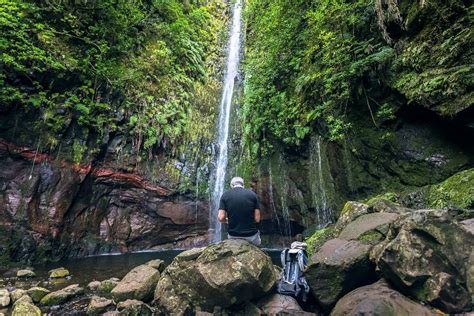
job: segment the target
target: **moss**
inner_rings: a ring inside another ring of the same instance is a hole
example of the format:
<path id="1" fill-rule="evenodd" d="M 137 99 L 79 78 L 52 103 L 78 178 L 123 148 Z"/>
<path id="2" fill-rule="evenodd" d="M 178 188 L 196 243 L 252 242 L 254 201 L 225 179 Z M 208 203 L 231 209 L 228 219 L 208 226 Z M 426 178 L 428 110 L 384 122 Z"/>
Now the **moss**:
<path id="1" fill-rule="evenodd" d="M 455 208 L 468 209 L 474 207 L 474 168 L 460 172 L 441 183 L 430 187 L 427 192 L 427 202 L 430 207 L 439 208 Z"/>
<path id="2" fill-rule="evenodd" d="M 364 201 L 364 203 L 370 205 L 368 206 L 372 206 L 375 204 L 379 201 L 384 200 L 396 203 L 398 203 L 400 198 L 399 194 L 398 194 L 394 192 L 389 192 L 381 194 L 370 198 Z"/>
<path id="3" fill-rule="evenodd" d="M 383 234 L 376 230 L 373 230 L 366 232 L 357 238 L 360 241 L 372 243 L 370 242 L 377 242 L 382 240 L 386 237 Z"/>
<path id="4" fill-rule="evenodd" d="M 313 235 L 306 239 L 305 241 L 308 245 L 308 255 L 311 256 L 327 241 L 334 237 L 334 226 L 329 226 L 322 229 L 320 229 L 314 232 Z"/>

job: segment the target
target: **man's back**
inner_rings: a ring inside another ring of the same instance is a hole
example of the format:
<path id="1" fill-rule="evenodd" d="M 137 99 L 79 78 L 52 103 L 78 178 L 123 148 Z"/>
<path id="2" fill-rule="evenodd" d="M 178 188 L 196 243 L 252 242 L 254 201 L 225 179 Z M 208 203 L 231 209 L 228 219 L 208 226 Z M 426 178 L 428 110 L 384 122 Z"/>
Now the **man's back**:
<path id="1" fill-rule="evenodd" d="M 241 187 L 234 187 L 234 188 L 226 192 L 222 195 L 219 208 L 225 210 L 227 214 L 229 227 L 228 229 L 228 233 L 233 236 L 238 236 L 247 237 L 256 234 L 258 231 L 255 221 L 254 215 L 255 209 L 259 209 L 258 199 L 254 192 Z"/>

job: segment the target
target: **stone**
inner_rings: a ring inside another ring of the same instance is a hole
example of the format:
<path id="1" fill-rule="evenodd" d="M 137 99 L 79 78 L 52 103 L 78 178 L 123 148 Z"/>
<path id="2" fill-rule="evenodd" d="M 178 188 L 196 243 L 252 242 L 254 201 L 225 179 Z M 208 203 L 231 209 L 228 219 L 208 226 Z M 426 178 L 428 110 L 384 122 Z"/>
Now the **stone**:
<path id="1" fill-rule="evenodd" d="M 382 280 L 373 284 L 357 288 L 340 299 L 335 306 L 330 315 L 333 316 L 360 315 L 402 315 L 433 316 L 439 316 L 440 314 L 431 310 L 428 308 L 411 300 L 400 293 L 392 289 Z"/>
<path id="2" fill-rule="evenodd" d="M 118 303 L 117 307 L 120 312 L 120 315 L 129 316 L 151 316 L 153 313 L 153 309 L 148 305 L 141 301 L 132 299 L 133 300 L 129 299 L 122 302 Z"/>
<path id="3" fill-rule="evenodd" d="M 264 298 L 258 301 L 257 305 L 262 312 L 267 315 L 275 315 L 281 313 L 286 313 L 290 315 L 303 311 L 303 310 L 296 300 L 296 299 L 290 296 L 283 295 L 279 294 L 274 294 Z"/>
<path id="4" fill-rule="evenodd" d="M 87 310 L 87 314 L 90 315 L 90 314 L 95 315 L 100 314 L 106 312 L 109 307 L 113 306 L 113 300 L 102 297 L 97 296 L 93 296 L 88 306 Z"/>
<path id="5" fill-rule="evenodd" d="M 0 289 L 0 307 L 5 307 L 9 305 L 11 300 L 10 298 L 10 294 L 8 290 L 6 289 Z"/>
<path id="6" fill-rule="evenodd" d="M 17 302 L 14 306 L 11 316 L 41 316 L 42 314 L 41 310 L 38 307 L 31 303 L 27 302 Z"/>
<path id="7" fill-rule="evenodd" d="M 269 292 L 273 287 L 277 279 L 270 257 L 257 247 L 243 240 L 225 240 L 225 241 L 213 244 L 205 248 L 192 249 L 179 254 L 165 270 L 156 287 L 155 296 L 155 304 L 165 309 L 167 314 L 190 312 L 197 308 L 211 313 L 216 305 L 224 308 L 260 297 Z"/>
<path id="8" fill-rule="evenodd" d="M 87 288 L 93 291 L 97 290 L 97 289 L 101 283 L 100 281 L 93 281 L 89 283 L 88 283 L 87 287 L 89 287 Z"/>
<path id="9" fill-rule="evenodd" d="M 25 295 L 21 296 L 18 300 L 17 299 L 13 305 L 14 307 L 16 304 L 23 303 L 29 303 L 33 304 L 33 301 L 31 297 L 27 295 Z"/>
<path id="10" fill-rule="evenodd" d="M 50 293 L 51 292 L 47 289 L 42 287 L 34 287 L 27 290 L 28 295 L 34 300 L 32 301 L 36 303 L 40 302 L 43 297 Z"/>
<path id="11" fill-rule="evenodd" d="M 62 267 L 60 268 L 54 269 L 49 271 L 50 276 L 48 277 L 53 278 L 64 278 L 70 275 L 69 271 L 66 269 Z"/>
<path id="12" fill-rule="evenodd" d="M 34 277 L 37 275 L 31 270 L 27 269 L 17 270 L 17 277 L 19 278 L 23 278 Z"/>
<path id="13" fill-rule="evenodd" d="M 147 265 L 160 271 L 160 272 L 164 272 L 163 271 L 165 267 L 165 262 L 163 260 L 159 259 L 153 259 L 155 260 L 151 260 L 145 263 Z"/>
<path id="14" fill-rule="evenodd" d="M 333 239 L 326 242 L 316 254 L 311 257 L 312 263 L 309 265 L 304 274 L 313 295 L 321 306 L 327 311 L 331 309 L 340 297 L 352 290 L 375 280 L 375 266 L 369 259 L 370 246 L 366 245 L 354 240 L 350 241 L 339 239 Z"/>
<path id="15" fill-rule="evenodd" d="M 157 270 L 147 265 L 141 265 L 131 270 L 117 285 L 111 292 L 112 296 L 116 302 L 130 299 L 134 299 L 146 301 L 150 300 L 153 296 L 153 292 L 160 277 L 160 272 Z"/>
<path id="16" fill-rule="evenodd" d="M 372 255 L 384 277 L 390 281 L 401 291 L 423 302 L 428 303 L 448 313 L 458 313 L 469 310 L 472 303 L 472 295 L 469 291 L 472 280 L 472 254 L 474 247 L 474 235 L 453 219 L 447 210 L 418 210 L 413 212 L 408 216 L 401 218 L 392 224 L 391 232 L 387 238 Z"/>
<path id="17" fill-rule="evenodd" d="M 118 311 L 111 311 L 107 312 L 101 315 L 104 316 L 121 316 L 121 313 Z"/>
<path id="18" fill-rule="evenodd" d="M 338 219 L 335 226 L 335 232 L 338 233 L 342 231 L 347 225 L 353 221 L 358 217 L 362 215 L 367 214 L 371 211 L 369 205 L 358 202 L 352 201 L 348 201 L 344 206 Z"/>
<path id="19" fill-rule="evenodd" d="M 22 289 L 16 289 L 10 293 L 10 296 L 13 303 L 20 299 L 22 296 L 27 295 L 27 291 Z"/>
<path id="20" fill-rule="evenodd" d="M 99 282 L 99 284 L 97 287 L 97 291 L 103 293 L 109 293 L 118 285 L 119 281 L 119 280 L 115 278 L 113 278 Z"/>
<path id="21" fill-rule="evenodd" d="M 84 293 L 84 290 L 77 284 L 73 284 L 63 289 L 58 291 L 52 292 L 43 297 L 40 302 L 42 305 L 49 306 L 58 305 L 66 302 L 72 298 L 76 296 Z"/>
<path id="22" fill-rule="evenodd" d="M 359 238 L 363 234 L 374 230 L 378 227 L 394 222 L 399 216 L 399 214 L 393 213 L 371 213 L 369 214 L 361 215 L 347 225 L 340 233 L 338 238 L 347 240 L 351 240 Z"/>

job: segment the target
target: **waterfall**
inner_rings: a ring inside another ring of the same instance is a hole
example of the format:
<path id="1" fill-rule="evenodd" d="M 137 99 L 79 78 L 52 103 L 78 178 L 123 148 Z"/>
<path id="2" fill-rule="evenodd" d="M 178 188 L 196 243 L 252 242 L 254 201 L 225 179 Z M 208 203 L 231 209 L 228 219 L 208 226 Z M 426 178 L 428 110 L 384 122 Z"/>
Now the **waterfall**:
<path id="1" fill-rule="evenodd" d="M 224 82 L 219 112 L 218 135 L 217 139 L 218 153 L 216 164 L 214 186 L 211 198 L 210 223 L 210 227 L 213 231 L 212 242 L 220 241 L 222 237 L 221 224 L 217 219 L 217 215 L 220 198 L 224 190 L 224 185 L 228 160 L 228 148 L 229 128 L 230 114 L 235 80 L 238 74 L 240 54 L 241 38 L 241 13 L 242 9 L 241 0 L 237 0 L 233 6 L 233 12 L 232 23 L 228 45 L 228 52 Z"/>
<path id="2" fill-rule="evenodd" d="M 316 213 L 318 224 L 321 228 L 331 220 L 331 215 L 327 203 L 327 196 L 325 188 L 322 164 L 321 145 L 321 141 L 319 136 L 311 137 L 310 148 L 310 161 L 311 165 L 310 170 L 310 178 L 312 197 L 312 203 Z"/>

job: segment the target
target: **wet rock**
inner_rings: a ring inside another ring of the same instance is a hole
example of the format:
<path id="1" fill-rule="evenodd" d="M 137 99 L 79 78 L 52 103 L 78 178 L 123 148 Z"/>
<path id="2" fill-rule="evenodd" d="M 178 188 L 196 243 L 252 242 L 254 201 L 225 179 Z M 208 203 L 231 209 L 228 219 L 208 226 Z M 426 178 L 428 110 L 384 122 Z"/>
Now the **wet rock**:
<path id="1" fill-rule="evenodd" d="M 60 268 L 54 269 L 49 271 L 49 277 L 52 278 L 64 278 L 70 275 L 69 271 L 66 269 L 62 267 Z"/>
<path id="2" fill-rule="evenodd" d="M 119 281 L 120 280 L 116 278 L 113 278 L 99 282 L 99 284 L 97 287 L 97 291 L 103 293 L 109 293 L 118 285 Z"/>
<path id="3" fill-rule="evenodd" d="M 129 299 L 134 299 L 146 301 L 150 300 L 153 296 L 153 292 L 160 277 L 160 272 L 157 270 L 147 265 L 141 265 L 131 270 L 117 285 L 111 292 L 112 295 L 115 301 L 123 301 Z"/>
<path id="4" fill-rule="evenodd" d="M 12 313 L 12 316 L 40 316 L 42 315 L 41 311 L 38 307 L 31 303 L 27 302 L 17 302 L 14 306 Z"/>
<path id="5" fill-rule="evenodd" d="M 102 297 L 94 296 L 93 295 L 87 309 L 87 314 L 90 314 L 95 315 L 103 313 L 111 306 L 113 306 L 113 300 Z"/>
<path id="6" fill-rule="evenodd" d="M 406 315 L 429 316 L 439 316 L 439 314 L 413 301 L 392 289 L 383 281 L 380 281 L 370 285 L 361 287 L 349 293 L 339 300 L 332 311 L 330 316 L 361 315 Z"/>
<path id="7" fill-rule="evenodd" d="M 50 293 L 51 292 L 47 289 L 42 287 L 34 287 L 27 290 L 28 295 L 34 300 L 32 301 L 36 303 L 40 302 L 43 297 Z"/>
<path id="8" fill-rule="evenodd" d="M 472 279 L 472 254 L 474 247 L 474 235 L 465 229 L 451 217 L 447 210 L 418 210 L 395 222 L 386 241 L 375 249 L 373 255 L 381 272 L 388 279 L 401 291 L 442 310 L 449 313 L 456 313 L 468 310 L 472 303 L 472 293 L 469 293 L 468 287 Z"/>
<path id="9" fill-rule="evenodd" d="M 297 314 L 298 312 L 302 312 L 303 310 L 298 303 L 294 298 L 289 296 L 278 294 L 274 294 L 264 298 L 259 301 L 257 305 L 264 314 L 269 315 L 275 315 L 281 313 L 285 313 L 291 315 Z"/>
<path id="10" fill-rule="evenodd" d="M 83 293 L 85 291 L 77 284 L 73 284 L 63 289 L 58 291 L 52 292 L 43 297 L 40 302 L 43 305 L 49 306 L 61 304 L 68 301 L 69 300 L 74 297 Z"/>
<path id="11" fill-rule="evenodd" d="M 349 223 L 341 232 L 338 238 L 348 240 L 356 239 L 364 234 L 377 229 L 378 227 L 389 224 L 395 221 L 399 216 L 399 214 L 393 213 L 370 213 L 358 217 L 354 221 Z M 381 234 L 386 232 L 380 231 Z"/>
<path id="12" fill-rule="evenodd" d="M 22 289 L 17 289 L 13 291 L 10 294 L 11 299 L 13 303 L 20 299 L 22 296 L 27 295 L 27 291 L 26 291 Z"/>
<path id="13" fill-rule="evenodd" d="M 19 278 L 23 278 L 34 277 L 37 275 L 31 270 L 27 269 L 17 270 L 17 277 Z"/>
<path id="14" fill-rule="evenodd" d="M 145 263 L 147 265 L 160 271 L 160 272 L 164 272 L 163 271 L 165 267 L 165 264 L 163 260 L 159 259 L 156 259 L 149 261 Z"/>
<path id="15" fill-rule="evenodd" d="M 372 282 L 375 277 L 375 266 L 369 259 L 369 252 L 371 247 L 356 241 L 350 241 L 339 239 L 332 239 L 325 243 L 318 252 L 311 259 L 312 263 L 310 264 L 305 272 L 305 276 L 311 291 L 315 298 L 325 310 L 329 311 L 334 305 L 340 297 L 359 286 Z"/>
<path id="16" fill-rule="evenodd" d="M 101 283 L 100 281 L 93 281 L 89 283 L 88 283 L 87 287 L 89 287 L 87 288 L 93 291 L 97 290 L 97 289 Z"/>
<path id="17" fill-rule="evenodd" d="M 118 304 L 117 307 L 120 312 L 120 315 L 129 316 L 151 316 L 153 313 L 153 309 L 148 305 L 141 301 L 128 299 Z"/>
<path id="18" fill-rule="evenodd" d="M 0 289 L 0 307 L 5 307 L 9 305 L 11 300 L 10 299 L 10 294 L 8 290 L 6 289 Z"/>
<path id="19" fill-rule="evenodd" d="M 213 311 L 214 306 L 220 306 L 224 308 L 262 296 L 270 291 L 274 285 L 277 277 L 275 273 L 271 259 L 257 247 L 245 241 L 239 240 L 228 240 L 203 248 L 194 249 L 180 253 L 165 270 L 157 285 L 155 293 L 155 304 L 165 309 L 166 313 L 182 313 L 186 311 L 191 311 L 196 308 L 200 308 L 204 311 Z"/>

